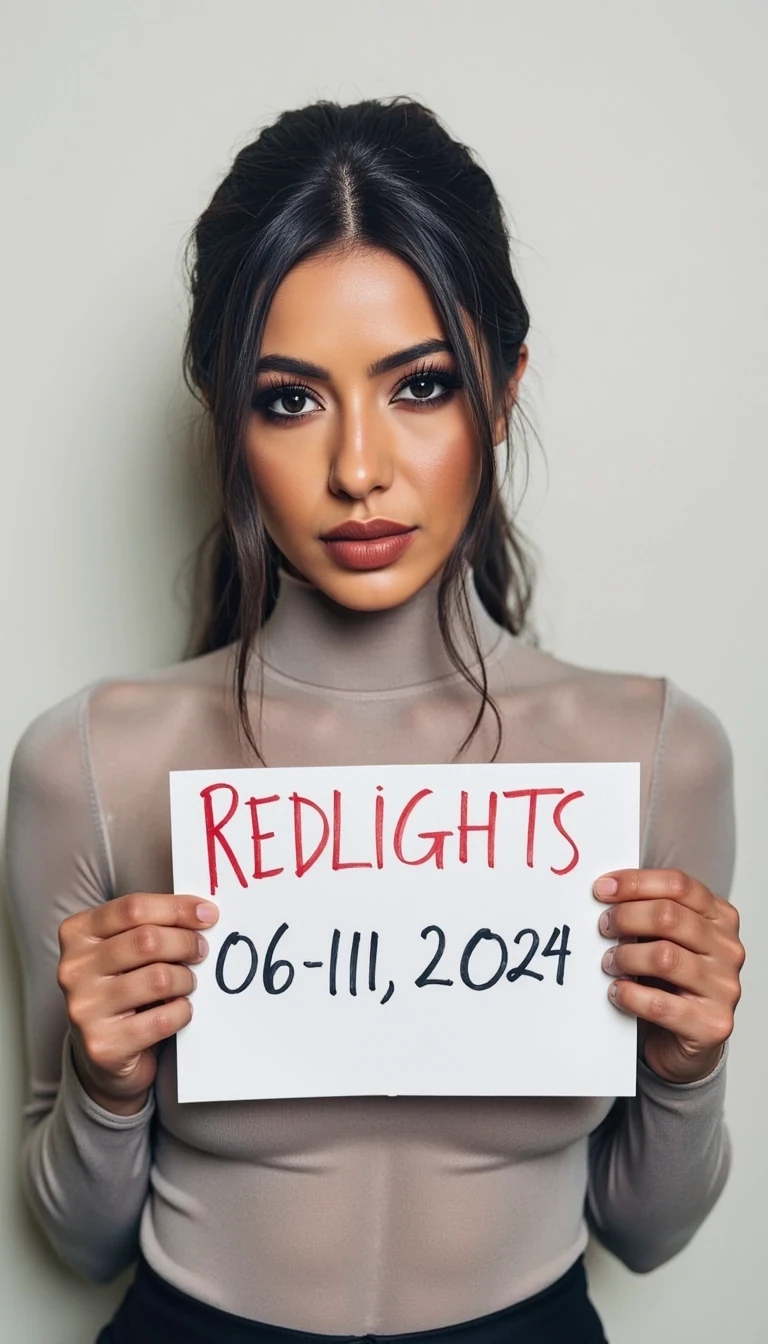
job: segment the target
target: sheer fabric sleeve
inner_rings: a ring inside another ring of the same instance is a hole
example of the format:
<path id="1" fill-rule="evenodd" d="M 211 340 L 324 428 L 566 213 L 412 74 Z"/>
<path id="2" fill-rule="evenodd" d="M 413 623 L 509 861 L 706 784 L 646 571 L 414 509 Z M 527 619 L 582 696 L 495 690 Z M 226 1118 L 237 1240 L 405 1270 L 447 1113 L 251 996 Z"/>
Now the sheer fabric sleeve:
<path id="1" fill-rule="evenodd" d="M 112 890 L 109 850 L 90 768 L 88 745 L 88 691 L 43 714 L 28 728 L 16 748 L 10 773 L 6 841 L 6 860 L 9 903 L 22 966 L 29 1075 L 26 1128 L 22 1151 L 22 1180 L 30 1205 L 63 1261 L 92 1280 L 109 1280 L 135 1257 L 140 1214 L 149 1187 L 151 1098 L 138 1114 L 128 1117 L 114 1115 L 94 1103 L 81 1085 L 73 1063 L 64 1000 L 57 982 L 59 924 L 68 916 L 110 898 Z"/>
<path id="2" fill-rule="evenodd" d="M 599 1240 L 635 1272 L 651 1271 L 684 1248 L 717 1201 L 727 1178 L 730 1161 L 729 1137 L 724 1118 L 727 1049 L 712 1074 L 696 1083 L 681 1085 L 664 1081 L 639 1060 L 637 1097 L 619 1099 L 604 1122 L 591 1136 L 586 1218 Z M 729 898 L 734 861 L 734 816 L 731 749 L 721 724 L 709 710 L 668 682 L 658 735 L 642 859 L 644 868 L 678 868 L 706 884 L 718 896 Z"/>

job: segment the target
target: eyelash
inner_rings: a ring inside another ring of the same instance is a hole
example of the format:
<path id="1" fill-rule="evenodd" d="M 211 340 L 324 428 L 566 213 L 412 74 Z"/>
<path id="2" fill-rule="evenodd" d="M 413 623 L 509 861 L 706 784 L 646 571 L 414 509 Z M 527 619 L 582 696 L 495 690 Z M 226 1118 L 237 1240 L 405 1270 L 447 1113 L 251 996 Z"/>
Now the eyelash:
<path id="1" fill-rule="evenodd" d="M 255 393 L 252 399 L 252 409 L 271 422 L 285 425 L 302 421 L 314 412 L 300 412 L 295 415 L 271 411 L 270 406 L 280 394 L 285 395 L 289 393 L 304 395 L 318 401 L 317 394 L 305 384 L 287 380 L 277 375 Z M 454 392 L 463 386 L 462 380 L 454 370 L 436 363 L 426 362 L 405 376 L 395 387 L 393 396 L 398 396 L 410 383 L 426 379 L 432 379 L 444 387 L 444 392 L 427 400 L 409 399 L 408 405 L 417 407 L 421 410 L 430 409 L 447 401 Z"/>

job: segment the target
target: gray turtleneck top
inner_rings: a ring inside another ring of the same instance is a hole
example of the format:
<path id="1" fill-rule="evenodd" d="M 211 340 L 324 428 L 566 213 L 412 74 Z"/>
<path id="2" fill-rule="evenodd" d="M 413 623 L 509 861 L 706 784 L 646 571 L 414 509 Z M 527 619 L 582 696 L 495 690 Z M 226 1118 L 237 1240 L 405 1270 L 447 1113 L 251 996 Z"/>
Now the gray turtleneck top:
<path id="1" fill-rule="evenodd" d="M 58 926 L 70 914 L 131 891 L 172 891 L 168 771 L 249 764 L 231 704 L 232 647 L 150 675 L 95 684 L 40 716 L 23 735 L 12 764 L 8 820 L 8 873 L 11 904 L 24 970 L 31 1079 L 23 1157 L 23 1181 L 36 1214 L 63 1259 L 93 1280 L 110 1279 L 142 1249 L 153 1269 L 184 1291 L 228 1311 L 278 1325 L 326 1333 L 394 1333 L 434 1328 L 493 1312 L 538 1291 L 561 1275 L 581 1253 L 590 1229 L 633 1270 L 649 1270 L 682 1249 L 712 1207 L 727 1177 L 728 1141 L 723 1119 L 725 1057 L 709 1077 L 690 1085 L 670 1085 L 639 1061 L 636 1098 L 502 1098 L 358 1097 L 180 1105 L 176 1099 L 174 1041 L 161 1048 L 156 1086 L 144 1109 L 129 1118 L 112 1114 L 90 1100 L 73 1067 L 63 998 L 57 986 Z M 263 674 L 262 750 L 268 765 L 450 762 L 474 717 L 478 699 L 447 660 L 437 628 L 434 581 L 401 608 L 367 615 L 342 609 L 302 582 L 283 576 L 277 607 L 260 636 L 250 676 L 254 715 Z M 498 629 L 473 595 L 473 609 L 503 730 L 500 761 L 641 761 L 643 866 L 683 868 L 725 898 L 732 880 L 733 826 L 730 750 L 719 722 L 704 707 L 665 680 L 596 672 L 563 663 Z M 490 714 L 465 759 L 488 760 L 496 740 Z"/>

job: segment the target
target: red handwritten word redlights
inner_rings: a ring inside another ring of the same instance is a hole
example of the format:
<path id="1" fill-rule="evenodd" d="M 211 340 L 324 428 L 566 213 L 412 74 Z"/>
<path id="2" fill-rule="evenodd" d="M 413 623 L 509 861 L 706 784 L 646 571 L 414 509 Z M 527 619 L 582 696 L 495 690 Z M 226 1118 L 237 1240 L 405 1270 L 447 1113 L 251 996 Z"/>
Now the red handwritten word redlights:
<path id="1" fill-rule="evenodd" d="M 471 835 L 485 836 L 485 867 L 495 868 L 497 845 L 518 833 L 503 821 L 510 819 L 505 807 L 527 799 L 524 861 L 528 869 L 536 866 L 536 835 L 542 826 L 552 828 L 567 845 L 562 866 L 549 865 L 552 873 L 561 877 L 573 871 L 579 860 L 579 848 L 562 821 L 566 808 L 585 795 L 581 789 L 568 792 L 560 787 L 491 791 L 471 800 L 468 790 L 460 790 L 450 826 L 417 830 L 419 811 L 434 792 L 427 787 L 416 792 L 399 808 L 393 824 L 388 829 L 383 788 L 379 785 L 373 800 L 369 845 L 357 830 L 354 844 L 364 846 L 352 858 L 344 846 L 344 798 L 341 790 L 333 789 L 331 808 L 296 792 L 242 799 L 232 783 L 211 783 L 201 790 L 211 896 L 216 894 L 220 881 L 219 862 L 226 862 L 241 887 L 283 874 L 286 864 L 269 864 L 264 848 L 277 839 L 283 857 L 289 840 L 291 866 L 296 877 L 302 877 L 318 863 L 330 845 L 330 870 L 384 868 L 392 863 L 413 866 L 430 864 L 443 871 L 447 857 L 466 865 Z M 246 809 L 250 826 L 249 852 L 237 854 L 232 824 L 241 809 Z M 416 845 L 417 840 L 429 842 L 426 848 Z M 545 806 L 544 799 L 553 799 L 553 806 Z M 312 841 L 307 838 L 311 826 Z"/>

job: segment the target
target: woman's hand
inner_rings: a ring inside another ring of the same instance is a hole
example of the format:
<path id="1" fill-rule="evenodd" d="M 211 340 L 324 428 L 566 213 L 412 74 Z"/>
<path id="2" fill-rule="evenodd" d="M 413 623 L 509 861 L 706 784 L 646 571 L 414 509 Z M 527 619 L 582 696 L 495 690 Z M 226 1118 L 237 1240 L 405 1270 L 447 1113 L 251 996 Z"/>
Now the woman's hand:
<path id="1" fill-rule="evenodd" d="M 187 963 L 201 962 L 209 948 L 200 931 L 218 920 L 218 908 L 195 897 L 143 893 L 124 896 L 65 919 L 59 928 L 60 958 L 57 980 L 65 996 L 78 1075 L 90 1096 L 100 1105 L 116 1114 L 131 1115 L 141 1110 L 156 1074 L 155 1047 L 190 1021 L 193 1007 L 187 997 L 197 982 Z"/>
<path id="2" fill-rule="evenodd" d="M 617 1007 L 638 1017 L 645 1062 L 656 1074 L 673 1083 L 687 1083 L 704 1078 L 715 1068 L 733 1028 L 734 1012 L 741 994 L 739 974 L 746 956 L 739 938 L 739 916 L 734 906 L 711 893 L 704 885 L 679 870 L 621 870 L 601 877 L 592 888 L 597 898 L 611 904 L 598 921 L 602 934 L 619 942 L 605 953 L 602 967 L 615 978 L 607 992 Z M 641 977 L 638 983 L 622 977 Z"/>

